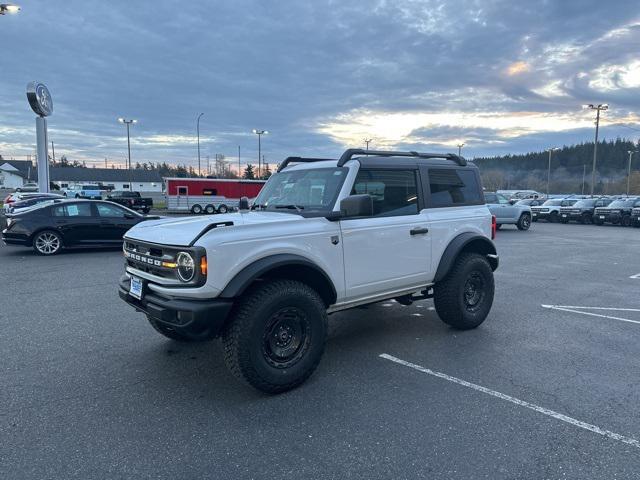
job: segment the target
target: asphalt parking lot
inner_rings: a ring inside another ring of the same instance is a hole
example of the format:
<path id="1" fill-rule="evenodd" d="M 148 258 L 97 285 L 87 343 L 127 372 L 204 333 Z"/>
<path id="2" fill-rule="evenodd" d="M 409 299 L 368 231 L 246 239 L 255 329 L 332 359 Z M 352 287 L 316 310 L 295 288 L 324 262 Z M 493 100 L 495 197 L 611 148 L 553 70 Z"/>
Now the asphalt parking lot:
<path id="1" fill-rule="evenodd" d="M 194 345 L 176 344 L 155 333 L 142 317 L 120 301 L 115 288 L 123 267 L 121 251 L 79 251 L 43 259 L 27 249 L 0 246 L 0 353 L 0 479 L 135 478 L 365 478 L 369 479 L 438 478 L 638 478 L 640 467 L 640 279 L 637 252 L 640 229 L 536 223 L 527 233 L 505 226 L 496 239 L 502 265 L 496 273 L 496 300 L 488 320 L 476 331 L 456 332 L 440 322 L 428 300 L 406 307 L 391 301 L 330 316 L 331 333 L 325 356 L 314 376 L 299 389 L 279 396 L 265 396 L 237 382 L 225 369 L 218 341 Z"/>

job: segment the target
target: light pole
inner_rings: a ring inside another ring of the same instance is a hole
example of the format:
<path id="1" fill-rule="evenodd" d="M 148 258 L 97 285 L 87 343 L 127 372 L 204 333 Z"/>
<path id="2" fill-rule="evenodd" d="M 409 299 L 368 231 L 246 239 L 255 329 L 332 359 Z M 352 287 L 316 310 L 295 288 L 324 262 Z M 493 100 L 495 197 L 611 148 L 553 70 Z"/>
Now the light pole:
<path id="1" fill-rule="evenodd" d="M 117 120 L 121 123 L 126 125 L 127 133 L 128 155 L 128 167 L 129 187 L 129 191 L 133 191 L 132 187 L 131 168 L 131 161 L 130 138 L 130 124 L 136 124 L 138 120 L 132 119 L 128 120 L 122 117 Z"/>
<path id="2" fill-rule="evenodd" d="M 628 152 L 629 156 L 628 165 L 628 169 L 627 188 L 627 196 L 629 196 L 630 186 L 631 165 L 631 163 L 633 154 L 637 151 L 629 150 Z"/>
<path id="3" fill-rule="evenodd" d="M 3 3 L 1 4 L 0 5 L 0 15 L 13 14 L 17 13 L 22 9 L 18 6 L 13 4 L 7 4 Z"/>
<path id="4" fill-rule="evenodd" d="M 198 175 L 201 176 L 201 166 L 200 151 L 199 130 L 200 117 L 204 115 L 204 113 L 200 113 L 197 118 L 197 141 L 198 161 Z"/>
<path id="5" fill-rule="evenodd" d="M 592 110 L 596 110 L 596 121 L 595 138 L 593 154 L 592 178 L 591 187 L 591 196 L 595 195 L 594 194 L 595 180 L 596 167 L 597 155 L 597 147 L 600 115 L 600 112 L 608 110 L 608 104 L 600 104 L 596 105 L 592 104 L 584 105 L 584 108 L 588 108 Z"/>
<path id="6" fill-rule="evenodd" d="M 548 161 L 548 171 L 547 186 L 546 190 L 547 198 L 549 198 L 550 188 L 550 180 L 551 164 L 551 160 L 552 152 L 560 149 L 556 147 L 553 147 L 548 150 L 549 154 Z"/>
<path id="7" fill-rule="evenodd" d="M 461 143 L 457 145 L 458 149 L 458 156 L 461 156 L 461 150 L 463 146 L 464 148 L 465 144 L 466 143 Z"/>
<path id="8" fill-rule="evenodd" d="M 366 145 L 366 151 L 370 150 L 369 149 L 369 146 L 370 142 L 374 139 L 370 138 L 364 138 L 363 140 Z"/>
<path id="9" fill-rule="evenodd" d="M 261 176 L 261 136 L 269 133 L 268 131 L 264 130 L 253 129 L 251 133 L 258 135 L 258 145 L 259 149 L 258 154 L 258 178 L 262 177 Z"/>

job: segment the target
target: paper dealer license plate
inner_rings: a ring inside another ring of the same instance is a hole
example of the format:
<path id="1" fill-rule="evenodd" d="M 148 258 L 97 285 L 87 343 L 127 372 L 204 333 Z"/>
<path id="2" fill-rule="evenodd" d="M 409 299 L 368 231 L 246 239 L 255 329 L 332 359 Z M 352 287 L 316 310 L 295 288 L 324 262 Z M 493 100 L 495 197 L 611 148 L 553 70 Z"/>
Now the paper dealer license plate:
<path id="1" fill-rule="evenodd" d="M 140 299 L 142 298 L 143 288 L 143 281 L 140 279 L 135 277 L 131 277 L 130 290 L 129 292 L 131 296 L 136 297 L 134 298 Z"/>

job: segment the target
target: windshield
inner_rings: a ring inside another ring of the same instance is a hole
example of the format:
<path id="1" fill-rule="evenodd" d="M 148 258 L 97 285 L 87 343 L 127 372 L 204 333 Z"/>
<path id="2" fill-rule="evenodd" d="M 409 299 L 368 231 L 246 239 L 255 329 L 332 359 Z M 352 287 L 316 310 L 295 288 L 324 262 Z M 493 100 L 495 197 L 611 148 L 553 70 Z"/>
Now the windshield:
<path id="1" fill-rule="evenodd" d="M 596 200 L 580 200 L 573 206 L 580 208 L 592 208 L 595 204 Z"/>
<path id="2" fill-rule="evenodd" d="M 562 204 L 562 200 L 548 200 L 542 205 L 547 206 L 559 206 Z"/>
<path id="3" fill-rule="evenodd" d="M 295 213 L 314 211 L 331 211 L 349 169 L 342 167 L 340 168 L 304 169 L 279 172 L 271 176 L 254 202 L 254 208 L 284 211 Z"/>
<path id="4" fill-rule="evenodd" d="M 617 200 L 613 202 L 609 205 L 609 208 L 615 209 L 616 208 L 625 208 L 632 207 L 635 201 L 636 200 L 632 199 L 630 200 Z"/>

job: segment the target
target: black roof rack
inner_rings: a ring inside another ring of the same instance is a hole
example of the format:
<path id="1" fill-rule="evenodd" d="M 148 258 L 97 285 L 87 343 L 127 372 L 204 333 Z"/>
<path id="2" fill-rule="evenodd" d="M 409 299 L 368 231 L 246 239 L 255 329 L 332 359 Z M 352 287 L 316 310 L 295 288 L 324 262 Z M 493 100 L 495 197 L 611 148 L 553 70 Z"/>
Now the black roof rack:
<path id="1" fill-rule="evenodd" d="M 303 163 L 332 160 L 325 158 L 315 158 L 295 157 L 287 157 L 279 166 L 277 170 L 279 172 L 285 168 L 290 163 Z"/>
<path id="2" fill-rule="evenodd" d="M 341 156 L 336 166 L 341 167 L 354 156 L 359 155 L 393 157 L 403 157 L 426 158 L 439 158 L 453 161 L 462 166 L 467 165 L 467 161 L 462 157 L 458 155 L 449 153 L 422 153 L 414 151 L 405 152 L 395 151 L 379 151 L 359 149 L 347 149 Z"/>
<path id="3" fill-rule="evenodd" d="M 409 157 L 430 159 L 431 158 L 437 158 L 454 161 L 461 166 L 467 166 L 467 161 L 461 156 L 450 153 L 422 153 L 414 151 L 405 152 L 395 151 L 379 151 L 359 149 L 347 149 L 341 156 L 336 166 L 341 167 L 354 156 L 358 155 L 390 157 Z M 332 160 L 325 158 L 287 157 L 279 166 L 277 171 L 279 172 L 285 168 L 291 163 L 305 163 Z"/>

